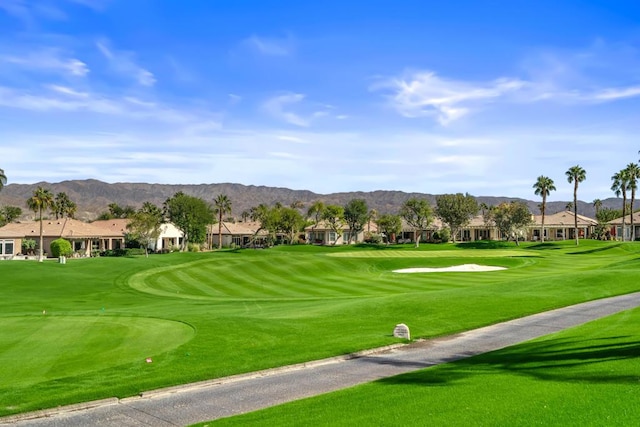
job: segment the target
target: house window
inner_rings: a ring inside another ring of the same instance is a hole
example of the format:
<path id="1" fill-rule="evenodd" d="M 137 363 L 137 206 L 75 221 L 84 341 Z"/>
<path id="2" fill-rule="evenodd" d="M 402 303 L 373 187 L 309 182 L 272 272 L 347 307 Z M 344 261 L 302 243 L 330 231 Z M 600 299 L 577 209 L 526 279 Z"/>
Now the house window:
<path id="1" fill-rule="evenodd" d="M 12 240 L 0 240 L 0 255 L 13 255 L 14 247 L 14 241 Z"/>
<path id="2" fill-rule="evenodd" d="M 336 233 L 334 232 L 329 232 L 329 241 L 334 242 L 332 241 L 336 241 Z"/>
<path id="3" fill-rule="evenodd" d="M 237 246 L 241 246 L 242 244 L 242 240 L 241 236 L 233 236 L 232 239 L 234 245 Z"/>

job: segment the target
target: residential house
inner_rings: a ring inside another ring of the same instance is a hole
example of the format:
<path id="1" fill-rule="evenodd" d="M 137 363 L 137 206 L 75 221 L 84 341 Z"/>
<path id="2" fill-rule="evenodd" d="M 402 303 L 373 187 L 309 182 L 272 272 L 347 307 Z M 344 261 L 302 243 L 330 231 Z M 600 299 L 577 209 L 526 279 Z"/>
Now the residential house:
<path id="1" fill-rule="evenodd" d="M 575 233 L 574 229 L 575 221 L 574 213 L 570 211 L 563 211 L 553 214 L 549 214 L 545 215 L 545 223 L 544 236 L 545 240 L 560 240 L 575 239 Z M 577 215 L 578 223 L 578 238 L 592 238 L 598 221 L 596 220 L 579 214 Z M 541 241 L 540 236 L 542 225 L 542 215 L 534 215 L 534 224 L 529 227 L 528 240 Z"/>
<path id="2" fill-rule="evenodd" d="M 622 240 L 623 233 L 622 230 L 622 222 L 623 218 L 621 217 L 608 222 L 611 227 L 610 232 L 612 237 L 618 238 Z M 626 215 L 624 218 L 624 241 L 631 241 L 631 215 Z M 636 240 L 640 239 L 640 211 L 633 213 L 634 228 L 635 230 L 634 236 Z"/>
<path id="3" fill-rule="evenodd" d="M 306 241 L 311 244 L 328 245 L 337 245 L 359 242 L 363 242 L 367 233 L 375 234 L 378 232 L 377 225 L 372 221 L 364 226 L 364 230 L 357 233 L 351 231 L 346 223 L 342 226 L 340 230 L 343 233 L 340 235 L 333 230 L 326 221 L 321 221 L 316 225 L 311 225 L 305 228 Z"/>
<path id="4" fill-rule="evenodd" d="M 227 222 L 223 221 L 221 231 L 222 246 L 227 247 L 233 246 L 238 247 L 248 247 L 254 245 L 263 245 L 268 236 L 267 230 L 260 230 L 260 222 Z M 212 224 L 208 229 L 208 241 L 212 242 L 214 248 L 218 246 L 219 238 L 219 224 Z"/>
<path id="5" fill-rule="evenodd" d="M 59 238 L 64 238 L 71 242 L 74 253 L 81 256 L 89 256 L 94 251 L 101 251 L 120 248 L 124 247 L 124 235 L 120 225 L 105 226 L 92 224 L 69 218 L 64 218 L 56 220 L 43 220 L 42 224 L 43 234 L 43 253 L 50 253 L 51 242 Z M 40 231 L 40 221 L 11 223 L 0 228 L 0 257 L 6 259 L 22 253 L 22 242 L 26 239 L 33 239 L 39 245 Z"/>

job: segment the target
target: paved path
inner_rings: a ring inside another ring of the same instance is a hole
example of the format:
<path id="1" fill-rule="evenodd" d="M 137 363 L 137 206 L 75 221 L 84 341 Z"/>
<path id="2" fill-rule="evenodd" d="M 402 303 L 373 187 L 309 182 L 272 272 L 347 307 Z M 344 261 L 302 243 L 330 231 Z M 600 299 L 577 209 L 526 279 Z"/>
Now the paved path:
<path id="1" fill-rule="evenodd" d="M 0 419 L 0 425 L 23 426 L 127 426 L 183 426 L 198 422 L 239 414 L 384 378 L 502 348 L 578 325 L 622 311 L 640 306 L 640 292 L 589 302 L 526 317 L 446 337 L 400 346 L 392 346 L 372 352 L 366 352 L 354 357 L 338 357 L 297 365 L 144 393 L 140 397 L 121 399 L 110 399 Z"/>

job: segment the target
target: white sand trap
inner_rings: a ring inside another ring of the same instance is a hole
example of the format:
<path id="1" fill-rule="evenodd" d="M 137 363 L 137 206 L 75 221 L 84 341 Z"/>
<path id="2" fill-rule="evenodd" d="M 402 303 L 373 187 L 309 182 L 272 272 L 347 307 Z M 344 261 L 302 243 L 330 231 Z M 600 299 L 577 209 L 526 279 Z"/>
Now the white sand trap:
<path id="1" fill-rule="evenodd" d="M 465 265 L 452 266 L 448 267 L 436 268 L 411 268 L 396 270 L 392 271 L 395 273 L 423 273 L 446 272 L 478 272 L 493 271 L 504 270 L 507 268 L 496 266 L 485 266 L 474 264 L 463 264 Z"/>

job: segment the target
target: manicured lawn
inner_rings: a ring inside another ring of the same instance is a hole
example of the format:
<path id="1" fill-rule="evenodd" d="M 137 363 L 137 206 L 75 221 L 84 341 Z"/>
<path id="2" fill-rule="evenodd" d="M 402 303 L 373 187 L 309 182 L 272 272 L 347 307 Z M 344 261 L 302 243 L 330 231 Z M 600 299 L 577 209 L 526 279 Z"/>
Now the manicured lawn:
<path id="1" fill-rule="evenodd" d="M 584 241 L 578 249 L 570 242 L 516 247 L 512 244 L 436 245 L 385 247 L 279 247 L 275 249 L 158 255 L 147 258 L 103 258 L 68 261 L 66 265 L 17 261 L 0 263 L 0 415 L 113 396 L 125 397 L 150 389 L 316 359 L 397 342 L 390 333 L 398 322 L 409 324 L 413 337 L 435 337 L 583 301 L 640 290 L 637 278 L 640 255 L 636 245 Z M 395 274 L 393 269 L 458 265 L 470 263 L 503 266 L 509 270 L 477 273 Z"/>
<path id="2" fill-rule="evenodd" d="M 313 398 L 306 399 L 243 415 L 200 424 L 199 426 L 253 425 L 302 426 L 402 425 L 461 426 L 477 425 L 488 426 L 574 426 L 637 425 L 640 415 L 637 394 L 640 380 L 640 308 L 539 339 L 483 355 L 390 378 Z"/>

